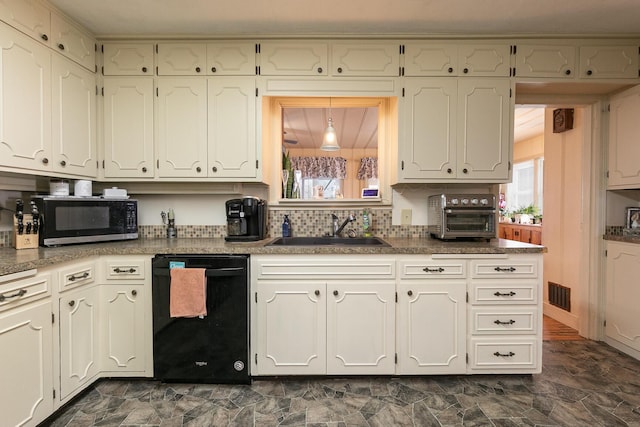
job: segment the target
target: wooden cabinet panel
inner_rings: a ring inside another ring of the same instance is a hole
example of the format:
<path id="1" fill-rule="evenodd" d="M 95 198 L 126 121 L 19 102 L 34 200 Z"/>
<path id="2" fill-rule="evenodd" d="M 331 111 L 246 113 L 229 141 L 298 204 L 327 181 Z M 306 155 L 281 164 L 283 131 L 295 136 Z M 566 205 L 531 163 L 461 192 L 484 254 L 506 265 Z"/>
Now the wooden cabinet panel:
<path id="1" fill-rule="evenodd" d="M 536 44 L 532 45 L 522 44 L 517 44 L 515 71 L 517 77 L 533 77 L 576 78 L 576 66 L 577 50 L 575 46 L 567 45 L 542 45 Z"/>
<path id="2" fill-rule="evenodd" d="M 498 234 L 499 238 L 540 245 L 542 244 L 542 225 L 532 225 L 509 223 L 499 223 L 499 230 Z"/>
<path id="3" fill-rule="evenodd" d="M 638 44 L 630 45 L 584 46 L 580 47 L 580 78 L 626 78 L 637 79 L 639 66 Z"/>
<path id="4" fill-rule="evenodd" d="M 208 43 L 206 48 L 207 64 L 207 75 L 256 75 L 256 43 L 252 42 L 224 42 L 217 43 Z"/>
<path id="5" fill-rule="evenodd" d="M 106 76 L 123 75 L 134 76 L 145 76 L 143 75 L 153 76 L 154 72 L 154 45 L 151 43 L 107 43 L 102 46 L 103 56 L 103 74 Z"/>
<path id="6" fill-rule="evenodd" d="M 62 17 L 52 11 L 51 16 L 51 23 L 52 45 L 57 52 L 79 64 L 92 72 L 96 72 L 96 63 L 95 59 L 96 43 L 94 38 L 88 32 Z"/>
<path id="7" fill-rule="evenodd" d="M 157 46 L 157 74 L 171 76 L 202 75 L 206 75 L 206 45 L 203 43 L 159 43 Z"/>
<path id="8" fill-rule="evenodd" d="M 281 75 L 298 76 L 302 75 L 315 76 L 326 76 L 328 73 L 328 44 L 324 42 L 271 41 L 260 43 L 260 75 Z"/>
<path id="9" fill-rule="evenodd" d="M 331 47 L 332 53 L 332 76 L 399 76 L 399 44 L 395 43 L 374 43 L 358 42 L 356 43 L 333 43 Z"/>
<path id="10" fill-rule="evenodd" d="M 632 189 L 640 187 L 640 166 L 638 162 L 640 158 L 640 144 L 638 144 L 638 136 L 640 132 L 640 123 L 638 119 L 640 115 L 640 85 L 612 97 L 610 105 L 609 132 L 608 188 L 627 188 Z"/>
<path id="11" fill-rule="evenodd" d="M 51 34 L 50 15 L 49 10 L 39 0 L 0 0 L 0 19 L 20 31 L 26 34 L 44 44 L 48 46 Z"/>

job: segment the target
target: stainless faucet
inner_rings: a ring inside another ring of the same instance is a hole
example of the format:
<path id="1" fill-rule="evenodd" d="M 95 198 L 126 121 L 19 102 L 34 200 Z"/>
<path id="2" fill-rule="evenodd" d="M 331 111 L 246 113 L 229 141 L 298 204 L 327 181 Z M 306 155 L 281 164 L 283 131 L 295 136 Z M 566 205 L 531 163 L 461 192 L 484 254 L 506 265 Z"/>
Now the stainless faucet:
<path id="1" fill-rule="evenodd" d="M 333 236 L 338 237 L 341 233 L 347 224 L 356 220 L 356 217 L 352 214 L 349 215 L 341 225 L 338 225 L 339 220 L 338 216 L 332 213 L 333 229 Z"/>

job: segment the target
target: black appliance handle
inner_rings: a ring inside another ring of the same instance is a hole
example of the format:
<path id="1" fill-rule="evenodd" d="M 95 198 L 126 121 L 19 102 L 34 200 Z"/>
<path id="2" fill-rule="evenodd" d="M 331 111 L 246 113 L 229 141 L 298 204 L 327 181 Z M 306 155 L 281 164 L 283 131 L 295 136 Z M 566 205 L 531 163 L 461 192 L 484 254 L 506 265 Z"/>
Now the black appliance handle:
<path id="1" fill-rule="evenodd" d="M 235 267 L 231 268 L 227 268 L 205 269 L 205 276 L 208 277 L 237 276 L 242 276 L 246 274 L 246 269 L 242 267 Z M 153 276 L 159 276 L 170 277 L 170 269 L 165 267 L 163 268 L 157 267 L 153 267 Z"/>

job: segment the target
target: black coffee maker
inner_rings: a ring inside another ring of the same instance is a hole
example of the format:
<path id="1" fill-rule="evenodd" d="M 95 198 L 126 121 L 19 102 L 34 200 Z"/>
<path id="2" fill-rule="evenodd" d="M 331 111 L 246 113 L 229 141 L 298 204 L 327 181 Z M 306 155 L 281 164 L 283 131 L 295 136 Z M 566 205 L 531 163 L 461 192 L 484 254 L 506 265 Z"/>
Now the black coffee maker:
<path id="1" fill-rule="evenodd" d="M 264 239 L 266 236 L 266 201 L 255 197 L 246 196 L 241 199 L 231 199 L 226 202 L 227 234 L 225 241 L 255 241 Z"/>

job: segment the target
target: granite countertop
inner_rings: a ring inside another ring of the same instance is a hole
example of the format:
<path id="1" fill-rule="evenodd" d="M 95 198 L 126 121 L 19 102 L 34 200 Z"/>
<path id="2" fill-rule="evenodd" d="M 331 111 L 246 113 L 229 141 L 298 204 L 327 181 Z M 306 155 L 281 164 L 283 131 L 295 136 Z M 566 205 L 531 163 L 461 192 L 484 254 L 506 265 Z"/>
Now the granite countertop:
<path id="1" fill-rule="evenodd" d="M 604 240 L 616 241 L 621 242 L 629 243 L 640 244 L 640 234 L 636 235 L 621 235 L 605 234 L 603 237 Z"/>
<path id="2" fill-rule="evenodd" d="M 16 250 L 12 248 L 0 248 L 0 275 L 10 274 L 32 269 L 45 267 L 68 261 L 74 261 L 85 257 L 99 255 L 146 255 L 174 253 L 179 254 L 197 253 L 212 254 L 349 254 L 490 254 L 541 253 L 546 251 L 546 247 L 502 239 L 494 239 L 489 242 L 482 241 L 464 242 L 451 241 L 447 242 L 428 238 L 385 238 L 391 247 L 307 246 L 266 246 L 273 238 L 255 242 L 230 243 L 221 238 L 200 239 L 190 238 L 164 239 L 141 239 L 128 241 L 64 246 L 60 247 Z"/>

